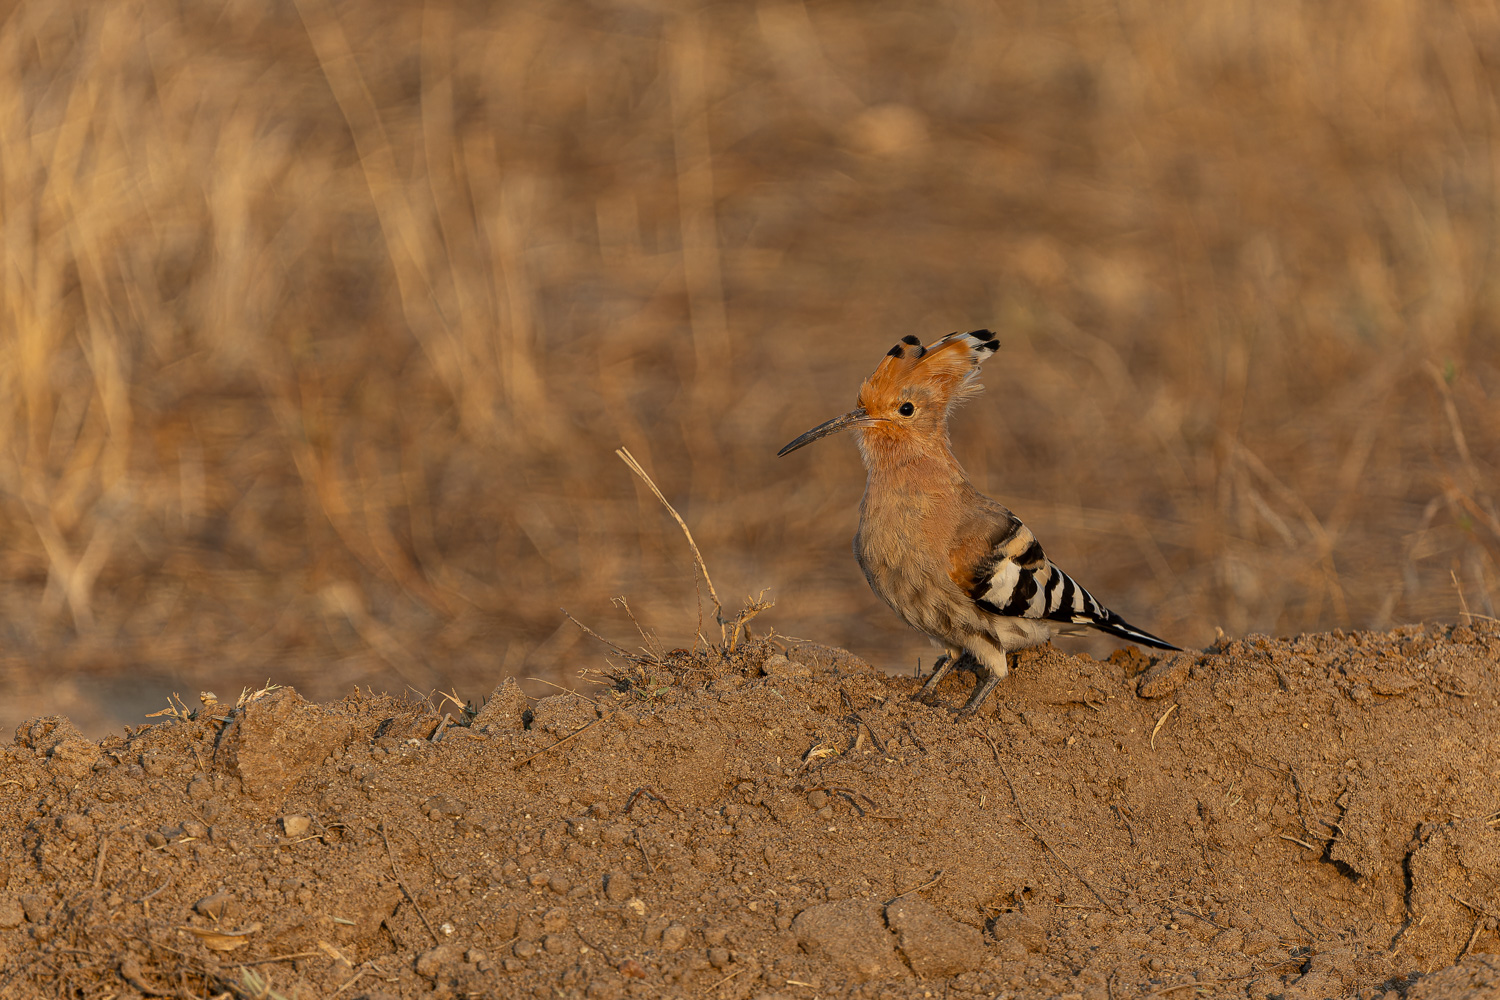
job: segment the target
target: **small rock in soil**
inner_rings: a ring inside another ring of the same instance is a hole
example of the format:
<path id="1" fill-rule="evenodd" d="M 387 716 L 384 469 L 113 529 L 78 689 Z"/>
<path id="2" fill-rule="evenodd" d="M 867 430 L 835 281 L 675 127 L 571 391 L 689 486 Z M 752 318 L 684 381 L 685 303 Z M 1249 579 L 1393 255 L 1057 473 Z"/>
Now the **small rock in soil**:
<path id="1" fill-rule="evenodd" d="M 886 918 L 890 928 L 898 934 L 899 946 L 914 972 L 921 978 L 947 977 L 977 969 L 984 961 L 985 953 L 981 934 L 977 929 L 954 920 L 921 898 L 907 897 L 886 906 Z"/>
<path id="2" fill-rule="evenodd" d="M 93 822 L 84 816 L 76 813 L 71 813 L 62 817 L 59 822 L 59 826 L 63 834 L 71 840 L 78 840 L 93 832 Z"/>
<path id="3" fill-rule="evenodd" d="M 676 923 L 671 923 L 663 930 L 661 938 L 662 948 L 667 951 L 678 951 L 687 944 L 688 930 L 683 925 Z"/>
<path id="4" fill-rule="evenodd" d="M 614 871 L 607 874 L 604 880 L 605 896 L 609 901 L 618 903 L 623 902 L 633 895 L 634 889 L 633 879 L 628 873 L 621 871 Z"/>
<path id="5" fill-rule="evenodd" d="M 231 915 L 231 910 L 234 899 L 232 894 L 225 892 L 220 892 L 200 899 L 194 905 L 194 910 L 201 915 L 215 919 L 223 919 Z"/>
<path id="6" fill-rule="evenodd" d="M 894 938 L 886 928 L 879 903 L 863 900 L 848 900 L 813 906 L 799 914 L 790 926 L 800 947 L 810 955 L 822 958 L 840 969 L 851 973 L 860 981 L 899 976 L 904 970 L 894 948 Z"/>
<path id="7" fill-rule="evenodd" d="M 460 960 L 461 951 L 459 947 L 454 945 L 442 945 L 421 954 L 415 961 L 415 971 L 424 977 L 433 978 L 439 975 L 445 967 L 457 964 Z"/>

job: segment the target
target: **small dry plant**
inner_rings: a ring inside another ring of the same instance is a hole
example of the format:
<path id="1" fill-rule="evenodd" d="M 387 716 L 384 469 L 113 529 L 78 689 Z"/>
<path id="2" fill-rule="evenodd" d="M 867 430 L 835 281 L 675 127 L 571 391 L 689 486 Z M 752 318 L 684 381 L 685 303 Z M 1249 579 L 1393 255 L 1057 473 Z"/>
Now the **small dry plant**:
<path id="1" fill-rule="evenodd" d="M 698 626 L 692 650 L 668 650 L 656 634 L 638 621 L 624 597 L 613 598 L 613 604 L 623 609 L 637 629 L 644 644 L 636 650 L 629 650 L 601 636 L 563 609 L 564 614 L 588 635 L 607 645 L 624 664 L 610 663 L 610 669 L 601 673 L 616 685 L 638 691 L 649 697 L 657 697 L 671 686 L 684 672 L 703 672 L 697 656 L 701 650 L 721 661 L 732 656 L 740 649 L 742 641 L 750 636 L 749 623 L 762 612 L 774 606 L 774 600 L 766 599 L 764 590 L 754 597 L 747 597 L 742 609 L 732 616 L 726 615 L 700 550 L 687 523 L 667 499 L 654 481 L 628 449 L 621 447 L 615 453 L 647 486 L 683 531 L 694 560 L 694 581 L 698 607 Z M 705 637 L 702 594 L 697 582 L 700 574 L 713 608 L 713 617 L 720 633 L 716 644 Z"/>

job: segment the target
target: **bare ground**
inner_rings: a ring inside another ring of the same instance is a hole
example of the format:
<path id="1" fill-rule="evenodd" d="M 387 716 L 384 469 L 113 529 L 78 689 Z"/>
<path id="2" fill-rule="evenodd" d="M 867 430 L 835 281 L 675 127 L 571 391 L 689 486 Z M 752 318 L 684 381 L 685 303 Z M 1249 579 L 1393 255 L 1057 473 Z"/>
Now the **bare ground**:
<path id="1" fill-rule="evenodd" d="M 847 652 L 810 644 L 751 642 L 732 656 L 677 651 L 630 667 L 626 689 L 529 701 L 508 681 L 476 715 L 356 693 L 335 704 L 312 705 L 288 689 L 268 690 L 236 707 L 214 703 L 93 743 L 58 717 L 24 723 L 0 763 L 0 996 L 424 996 L 749 997 L 1064 996 L 1087 1000 L 1150 996 L 1479 998 L 1500 989 L 1500 779 L 1500 626 L 1475 624 L 1223 641 L 1201 653 L 1152 657 L 1130 649 L 1102 661 L 1045 648 L 1024 656 L 982 719 L 954 723 L 968 678 L 945 681 L 938 707 L 911 702 L 915 679 L 886 676 Z"/>

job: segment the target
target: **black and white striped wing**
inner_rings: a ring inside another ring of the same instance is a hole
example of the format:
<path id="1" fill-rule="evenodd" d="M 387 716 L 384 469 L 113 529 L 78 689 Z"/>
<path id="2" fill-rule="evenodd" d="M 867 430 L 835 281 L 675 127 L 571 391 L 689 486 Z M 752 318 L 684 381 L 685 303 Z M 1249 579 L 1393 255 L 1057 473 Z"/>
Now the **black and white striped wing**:
<path id="1" fill-rule="evenodd" d="M 1013 516 L 991 537 L 988 551 L 979 556 L 960 582 L 979 608 L 995 616 L 1048 620 L 1091 627 L 1137 644 L 1164 649 L 1178 649 L 1173 645 L 1130 624 L 1105 607 L 1068 575 L 1051 563 L 1031 531 Z"/>

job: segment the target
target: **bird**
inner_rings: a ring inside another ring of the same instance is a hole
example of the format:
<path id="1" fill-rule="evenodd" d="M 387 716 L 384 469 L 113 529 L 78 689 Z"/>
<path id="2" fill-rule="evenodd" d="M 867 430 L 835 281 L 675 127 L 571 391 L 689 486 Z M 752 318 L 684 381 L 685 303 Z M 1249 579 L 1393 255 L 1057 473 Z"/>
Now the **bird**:
<path id="1" fill-rule="evenodd" d="M 915 334 L 902 337 L 863 383 L 854 409 L 816 426 L 779 449 L 782 457 L 841 430 L 852 430 L 868 475 L 853 552 L 872 590 L 910 626 L 928 635 L 944 652 L 915 698 L 930 703 L 939 682 L 954 669 L 976 674 L 974 690 L 956 717 L 961 720 L 977 712 L 1009 671 L 1007 654 L 1048 642 L 1053 636 L 1093 629 L 1145 647 L 1176 651 L 1180 648 L 1122 619 L 1051 562 L 1031 530 L 1008 508 L 976 489 L 952 452 L 947 424 L 954 408 L 981 392 L 979 366 L 999 350 L 999 341 L 990 330 L 951 333 L 925 348 Z"/>

